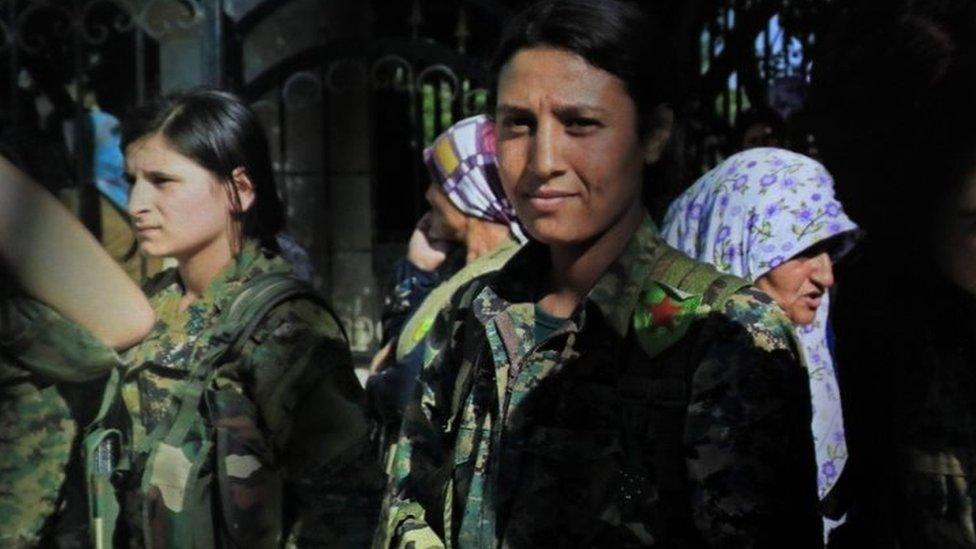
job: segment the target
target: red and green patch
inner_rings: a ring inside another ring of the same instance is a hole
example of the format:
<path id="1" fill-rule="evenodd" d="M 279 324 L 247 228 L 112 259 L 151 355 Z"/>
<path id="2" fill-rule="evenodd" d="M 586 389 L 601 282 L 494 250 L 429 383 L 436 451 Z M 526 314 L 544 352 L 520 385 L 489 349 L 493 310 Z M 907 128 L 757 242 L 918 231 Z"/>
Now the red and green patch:
<path id="1" fill-rule="evenodd" d="M 696 318 L 702 299 L 701 295 L 689 294 L 656 282 L 641 294 L 633 319 L 635 330 L 639 343 L 649 356 L 654 357 L 683 337 L 691 323 Z"/>

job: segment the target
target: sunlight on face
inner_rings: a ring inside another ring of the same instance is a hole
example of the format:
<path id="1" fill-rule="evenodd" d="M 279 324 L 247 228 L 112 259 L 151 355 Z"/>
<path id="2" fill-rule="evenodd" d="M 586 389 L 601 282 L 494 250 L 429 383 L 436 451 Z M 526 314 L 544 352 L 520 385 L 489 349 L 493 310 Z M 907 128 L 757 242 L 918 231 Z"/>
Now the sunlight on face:
<path id="1" fill-rule="evenodd" d="M 498 166 L 503 186 L 527 231 L 536 239 L 546 244 L 575 244 L 590 241 L 641 209 L 640 194 L 643 160 L 642 148 L 638 133 L 638 115 L 636 106 L 621 79 L 588 63 L 581 56 L 558 49 L 539 47 L 520 50 L 502 68 L 499 75 L 496 120 Z"/>
<path id="2" fill-rule="evenodd" d="M 142 252 L 153 257 L 173 257 L 181 262 L 204 250 L 231 246 L 233 224 L 231 214 L 231 202 L 224 186 L 216 176 L 192 160 L 175 151 L 161 134 L 152 134 L 130 144 L 125 151 L 126 169 L 128 176 L 133 183 L 128 207 Z"/>

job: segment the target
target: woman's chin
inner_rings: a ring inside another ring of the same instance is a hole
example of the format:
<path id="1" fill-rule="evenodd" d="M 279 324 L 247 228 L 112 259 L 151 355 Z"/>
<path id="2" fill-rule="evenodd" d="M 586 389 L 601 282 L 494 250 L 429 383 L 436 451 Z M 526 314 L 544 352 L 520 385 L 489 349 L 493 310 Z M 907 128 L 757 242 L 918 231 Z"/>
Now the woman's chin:
<path id="1" fill-rule="evenodd" d="M 591 240 L 584 235 L 580 235 L 578 231 L 569 230 L 565 227 L 547 227 L 543 226 L 538 228 L 527 228 L 526 230 L 533 239 L 541 243 L 551 247 L 558 247 L 577 246 Z"/>
<path id="2" fill-rule="evenodd" d="M 787 315 L 793 324 L 799 326 L 806 326 L 811 324 L 814 322 L 816 315 L 816 309 L 811 311 L 807 310 L 801 311 L 792 311 Z"/>
<path id="3" fill-rule="evenodd" d="M 173 253 L 170 250 L 154 244 L 150 242 L 142 242 L 139 247 L 139 253 L 148 258 L 161 258 L 172 257 Z"/>

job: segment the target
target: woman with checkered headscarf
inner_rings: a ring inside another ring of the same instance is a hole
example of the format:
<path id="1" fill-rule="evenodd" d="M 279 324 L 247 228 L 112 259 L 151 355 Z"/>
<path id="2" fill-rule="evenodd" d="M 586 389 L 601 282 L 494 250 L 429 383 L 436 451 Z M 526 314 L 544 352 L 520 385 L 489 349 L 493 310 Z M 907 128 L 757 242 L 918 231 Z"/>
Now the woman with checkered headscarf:
<path id="1" fill-rule="evenodd" d="M 419 221 L 409 243 L 407 256 L 395 264 L 393 291 L 387 296 L 384 314 L 384 346 L 374 359 L 374 370 L 381 370 L 368 381 L 367 389 L 378 415 L 395 423 L 401 408 L 410 396 L 414 380 L 421 364 L 421 345 L 438 311 L 447 304 L 454 291 L 465 282 L 479 275 L 498 269 L 527 239 L 501 186 L 496 164 L 494 126 L 487 116 L 481 115 L 462 120 L 444 132 L 422 153 L 432 181 L 424 195 L 432 209 Z"/>

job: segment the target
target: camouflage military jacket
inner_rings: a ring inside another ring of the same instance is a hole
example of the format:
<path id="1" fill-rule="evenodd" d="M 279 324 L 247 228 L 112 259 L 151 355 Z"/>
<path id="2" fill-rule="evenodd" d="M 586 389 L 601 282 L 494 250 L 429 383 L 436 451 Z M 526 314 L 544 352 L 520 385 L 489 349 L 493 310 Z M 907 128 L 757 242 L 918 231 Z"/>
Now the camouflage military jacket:
<path id="1" fill-rule="evenodd" d="M 822 544 L 816 501 L 807 380 L 797 360 L 789 323 L 766 295 L 749 287 L 733 295 L 722 310 L 706 316 L 651 359 L 637 340 L 633 322 L 643 306 L 640 291 L 653 282 L 666 246 L 648 217 L 572 318 L 543 341 L 534 341 L 534 313 L 549 267 L 547 248 L 530 242 L 498 274 L 486 276 L 459 290 L 431 331 L 420 388 L 406 413 L 375 546 L 506 546 L 807 547 Z M 636 406 L 625 396 L 633 379 L 644 379 L 650 388 Z M 654 376 L 674 367 L 687 373 L 684 380 Z M 665 307 L 681 307 L 681 290 L 671 288 L 678 301 L 662 301 Z M 468 381 L 458 374 L 470 362 Z M 643 368 L 645 376 L 628 375 Z"/>
<path id="2" fill-rule="evenodd" d="M 83 382 L 102 377 L 118 365 L 118 355 L 81 327 L 64 319 L 50 308 L 30 299 L 10 297 L 0 299 L 0 547 L 34 547 L 47 542 L 42 533 L 49 531 L 50 521 L 60 506 L 67 465 L 80 427 L 68 401 L 55 384 L 67 382 Z"/>
<path id="3" fill-rule="evenodd" d="M 220 524 L 216 528 L 229 541 L 242 537 L 261 546 L 292 545 L 337 545 L 363 543 L 371 531 L 383 482 L 380 467 L 370 460 L 361 389 L 352 369 L 350 353 L 337 319 L 316 303 L 300 298 L 283 303 L 271 311 L 236 358 L 219 366 L 214 382 L 220 388 L 231 388 L 246 396 L 251 405 L 239 411 L 240 417 L 225 421 L 234 439 L 247 447 L 240 453 L 258 457 L 258 462 L 229 455 L 225 464 L 229 486 L 218 486 L 218 490 L 234 494 L 248 523 Z M 166 270 L 149 283 L 147 291 L 158 322 L 144 341 L 123 355 L 127 365 L 123 378 L 122 395 L 131 419 L 135 447 L 162 420 L 175 411 L 174 394 L 197 360 L 218 342 L 212 341 L 216 320 L 245 282 L 262 273 L 289 270 L 287 263 L 249 244 L 186 311 L 179 311 L 182 288 L 176 272 Z M 141 509 L 152 495 L 138 493 L 141 471 L 132 471 L 123 510 L 133 545 L 141 544 Z M 252 489 L 260 485 L 276 486 L 283 486 L 281 498 Z"/>

